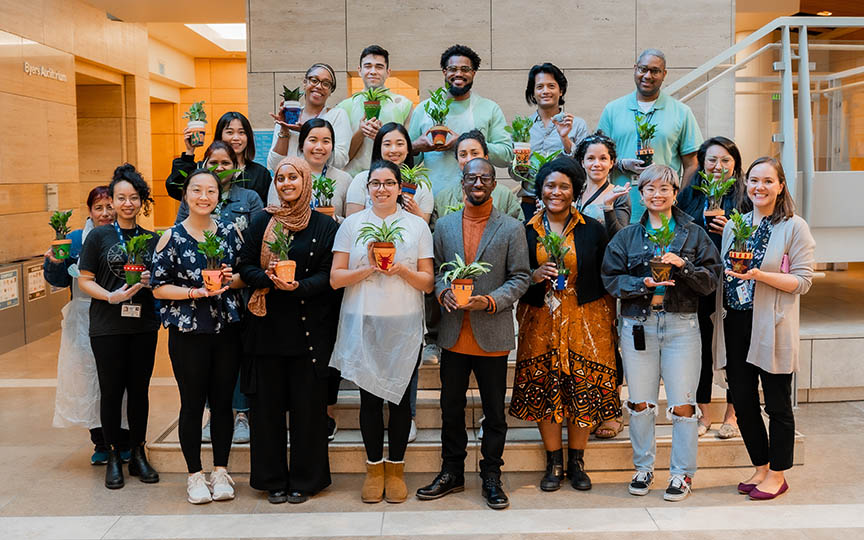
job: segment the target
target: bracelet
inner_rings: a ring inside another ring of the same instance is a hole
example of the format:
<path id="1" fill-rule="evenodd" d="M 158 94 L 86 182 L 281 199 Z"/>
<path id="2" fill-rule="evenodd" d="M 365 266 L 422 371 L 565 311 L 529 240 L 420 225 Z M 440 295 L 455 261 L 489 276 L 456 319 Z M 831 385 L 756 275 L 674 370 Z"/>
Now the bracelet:
<path id="1" fill-rule="evenodd" d="M 188 298 L 190 299 L 194 299 L 193 292 L 194 294 L 194 289 L 190 288 L 188 294 Z"/>
<path id="2" fill-rule="evenodd" d="M 281 139 L 284 138 L 289 138 L 290 136 L 290 131 L 287 133 L 283 135 L 281 131 L 281 129 L 276 136 Z"/>

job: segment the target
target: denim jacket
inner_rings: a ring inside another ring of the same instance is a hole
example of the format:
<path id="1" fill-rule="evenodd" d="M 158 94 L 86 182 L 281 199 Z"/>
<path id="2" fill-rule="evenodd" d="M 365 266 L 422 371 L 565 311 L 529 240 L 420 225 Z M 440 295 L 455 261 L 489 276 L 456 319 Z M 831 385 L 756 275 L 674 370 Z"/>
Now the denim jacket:
<path id="1" fill-rule="evenodd" d="M 692 218 L 674 206 L 672 212 L 675 221 L 674 238 L 669 250 L 684 259 L 685 264 L 681 269 L 673 267 L 671 278 L 676 284 L 666 288 L 663 305 L 665 312 L 696 313 L 698 306 L 698 297 L 713 292 L 720 280 L 722 266 L 719 252 L 703 228 L 693 222 Z M 644 278 L 651 275 L 649 264 L 656 247 L 649 239 L 645 225 L 649 216 L 647 210 L 638 223 L 632 224 L 618 232 L 609 243 L 604 256 L 601 273 L 605 288 L 612 296 L 621 299 L 621 314 L 626 317 L 646 317 L 650 312 L 650 303 L 655 290 L 645 285 Z"/>

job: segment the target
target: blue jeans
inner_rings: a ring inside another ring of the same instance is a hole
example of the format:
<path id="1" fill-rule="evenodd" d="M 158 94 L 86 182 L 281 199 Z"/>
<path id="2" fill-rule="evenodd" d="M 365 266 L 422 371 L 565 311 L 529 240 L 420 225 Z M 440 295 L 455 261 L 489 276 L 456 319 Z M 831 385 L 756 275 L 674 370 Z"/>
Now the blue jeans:
<path id="1" fill-rule="evenodd" d="M 656 455 L 655 422 L 661 376 L 664 382 L 667 398 L 667 417 L 673 421 L 673 428 L 670 473 L 694 476 L 697 467 L 698 429 L 697 419 L 702 415 L 696 403 L 696 395 L 701 369 L 701 341 L 696 313 L 651 312 L 644 322 L 634 318 L 624 317 L 620 343 L 624 370 L 629 392 L 628 402 L 624 405 L 630 410 L 629 429 L 635 467 L 637 471 L 653 472 Z M 633 327 L 638 324 L 644 325 L 645 351 L 635 351 L 633 339 Z M 674 406 L 693 405 L 696 413 L 690 417 L 683 417 L 673 414 Z M 648 407 L 641 411 L 635 411 L 634 404 L 647 403 Z"/>

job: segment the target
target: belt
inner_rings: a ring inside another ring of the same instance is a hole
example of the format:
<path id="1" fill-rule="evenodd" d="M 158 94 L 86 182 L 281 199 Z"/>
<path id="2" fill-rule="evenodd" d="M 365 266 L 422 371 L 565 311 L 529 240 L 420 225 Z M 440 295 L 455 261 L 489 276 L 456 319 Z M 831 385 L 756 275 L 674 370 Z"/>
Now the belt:
<path id="1" fill-rule="evenodd" d="M 663 304 L 652 304 L 650 307 L 653 312 L 661 312 L 665 311 Z"/>
<path id="2" fill-rule="evenodd" d="M 536 204 L 536 198 L 531 196 L 522 196 L 521 198 L 521 202 L 523 203 L 532 204 Z"/>

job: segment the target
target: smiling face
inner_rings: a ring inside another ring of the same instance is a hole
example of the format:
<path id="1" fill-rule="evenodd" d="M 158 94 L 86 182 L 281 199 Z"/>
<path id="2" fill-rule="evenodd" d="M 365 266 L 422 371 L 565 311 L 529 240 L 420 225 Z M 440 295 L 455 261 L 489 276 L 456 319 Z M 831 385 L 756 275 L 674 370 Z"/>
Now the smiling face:
<path id="1" fill-rule="evenodd" d="M 390 211 L 395 209 L 400 191 L 400 186 L 394 174 L 390 169 L 384 168 L 379 168 L 374 170 L 370 173 L 367 183 L 368 192 L 374 208 Z"/>
<path id="2" fill-rule="evenodd" d="M 469 92 L 473 84 L 473 80 L 475 75 L 471 61 L 468 57 L 460 56 L 451 56 L 447 61 L 446 68 L 443 70 L 445 78 L 445 82 L 450 85 L 450 93 L 454 96 L 462 96 Z"/>
<path id="3" fill-rule="evenodd" d="M 586 172 L 588 179 L 595 184 L 603 183 L 607 178 L 614 164 L 606 145 L 601 143 L 594 144 L 590 144 L 586 150 L 585 155 L 582 161 L 582 165 Z"/>
<path id="4" fill-rule="evenodd" d="M 754 207 L 759 209 L 763 215 L 770 215 L 773 211 L 779 195 L 783 192 L 784 185 L 779 179 L 776 169 L 769 163 L 760 163 L 752 168 L 747 179 L 746 190 L 748 197 L 752 202 Z"/>
<path id="5" fill-rule="evenodd" d="M 663 180 L 658 178 L 647 183 L 643 186 L 640 189 L 646 208 L 655 213 L 664 213 L 669 210 L 674 204 L 677 192 L 674 186 Z"/>
<path id="6" fill-rule="evenodd" d="M 556 171 L 551 173 L 545 178 L 541 194 L 543 203 L 547 210 L 552 214 L 559 214 L 563 212 L 568 212 L 572 204 L 574 197 L 574 193 L 572 180 L 565 174 Z"/>
<path id="7" fill-rule="evenodd" d="M 555 78 L 552 74 L 540 72 L 536 74 L 535 78 L 534 93 L 534 97 L 537 103 L 538 107 L 546 109 L 551 108 L 557 109 L 559 105 L 559 100 L 561 96 L 561 90 Z"/>
<path id="8" fill-rule="evenodd" d="M 248 141 L 248 135 L 245 131 L 240 120 L 238 119 L 234 119 L 223 129 L 222 136 L 222 140 L 233 147 L 232 148 L 238 156 L 242 156 L 246 148 Z"/>
<path id="9" fill-rule="evenodd" d="M 408 158 L 408 143 L 404 136 L 399 131 L 394 129 L 384 135 L 381 142 L 381 157 L 386 160 L 391 162 L 399 166 Z"/>
<path id="10" fill-rule="evenodd" d="M 118 216 L 126 220 L 134 220 L 141 209 L 142 205 L 142 201 L 139 193 L 137 192 L 132 184 L 126 181 L 120 181 L 114 184 L 112 205 Z"/>
<path id="11" fill-rule="evenodd" d="M 236 168 L 236 164 L 231 159 L 226 151 L 222 149 L 215 149 L 210 155 L 205 165 L 208 167 L 216 166 L 213 172 L 218 173 Z M 222 181 L 223 187 L 228 185 L 231 179 L 229 174 Z"/>
<path id="12" fill-rule="evenodd" d="M 107 197 L 100 197 L 94 201 L 92 206 L 89 209 L 89 214 L 94 226 L 108 225 L 115 220 L 115 212 L 112 205 L 112 200 Z"/>
<path id="13" fill-rule="evenodd" d="M 307 103 L 314 106 L 324 106 L 332 91 L 334 81 L 331 77 L 329 71 L 322 67 L 312 69 L 304 79 L 303 88 L 304 86 L 304 98 Z"/>
<path id="14" fill-rule="evenodd" d="M 711 145 L 706 152 L 704 162 L 704 169 L 706 173 L 713 174 L 715 178 L 720 178 L 724 169 L 728 177 L 735 170 L 736 164 L 734 159 L 730 153 L 721 145 Z"/>
<path id="15" fill-rule="evenodd" d="M 484 203 L 491 198 L 492 193 L 496 186 L 496 180 L 494 168 L 484 160 L 477 159 L 468 162 L 463 171 L 462 186 L 467 202 L 476 206 Z"/>
<path id="16" fill-rule="evenodd" d="M 369 54 L 362 58 L 358 68 L 358 72 L 366 88 L 375 87 L 382 87 L 390 74 L 390 70 L 384 57 L 379 55 Z"/>
<path id="17" fill-rule="evenodd" d="M 326 163 L 332 153 L 333 143 L 330 130 L 326 127 L 319 127 L 310 130 L 303 144 L 303 156 L 313 169 L 320 170 Z"/>
<path id="18" fill-rule="evenodd" d="M 189 180 L 186 190 L 185 199 L 188 206 L 190 214 L 203 215 L 209 215 L 212 213 L 219 201 L 219 187 L 215 179 L 212 175 L 203 173 L 192 176 Z"/>
<path id="19" fill-rule="evenodd" d="M 482 146 L 478 140 L 474 139 L 466 139 L 459 143 L 457 150 L 457 160 L 460 170 L 464 168 L 467 163 L 473 159 L 478 158 L 488 158 L 488 156 L 484 154 Z"/>
<path id="20" fill-rule="evenodd" d="M 656 97 L 665 78 L 666 72 L 665 62 L 661 58 L 651 55 L 644 55 L 634 67 L 634 79 L 636 84 L 636 88 L 640 95 L 647 98 L 656 98 Z"/>
<path id="21" fill-rule="evenodd" d="M 275 187 L 280 201 L 283 205 L 297 200 L 301 196 L 303 177 L 293 166 L 286 164 L 278 170 L 274 179 Z"/>

